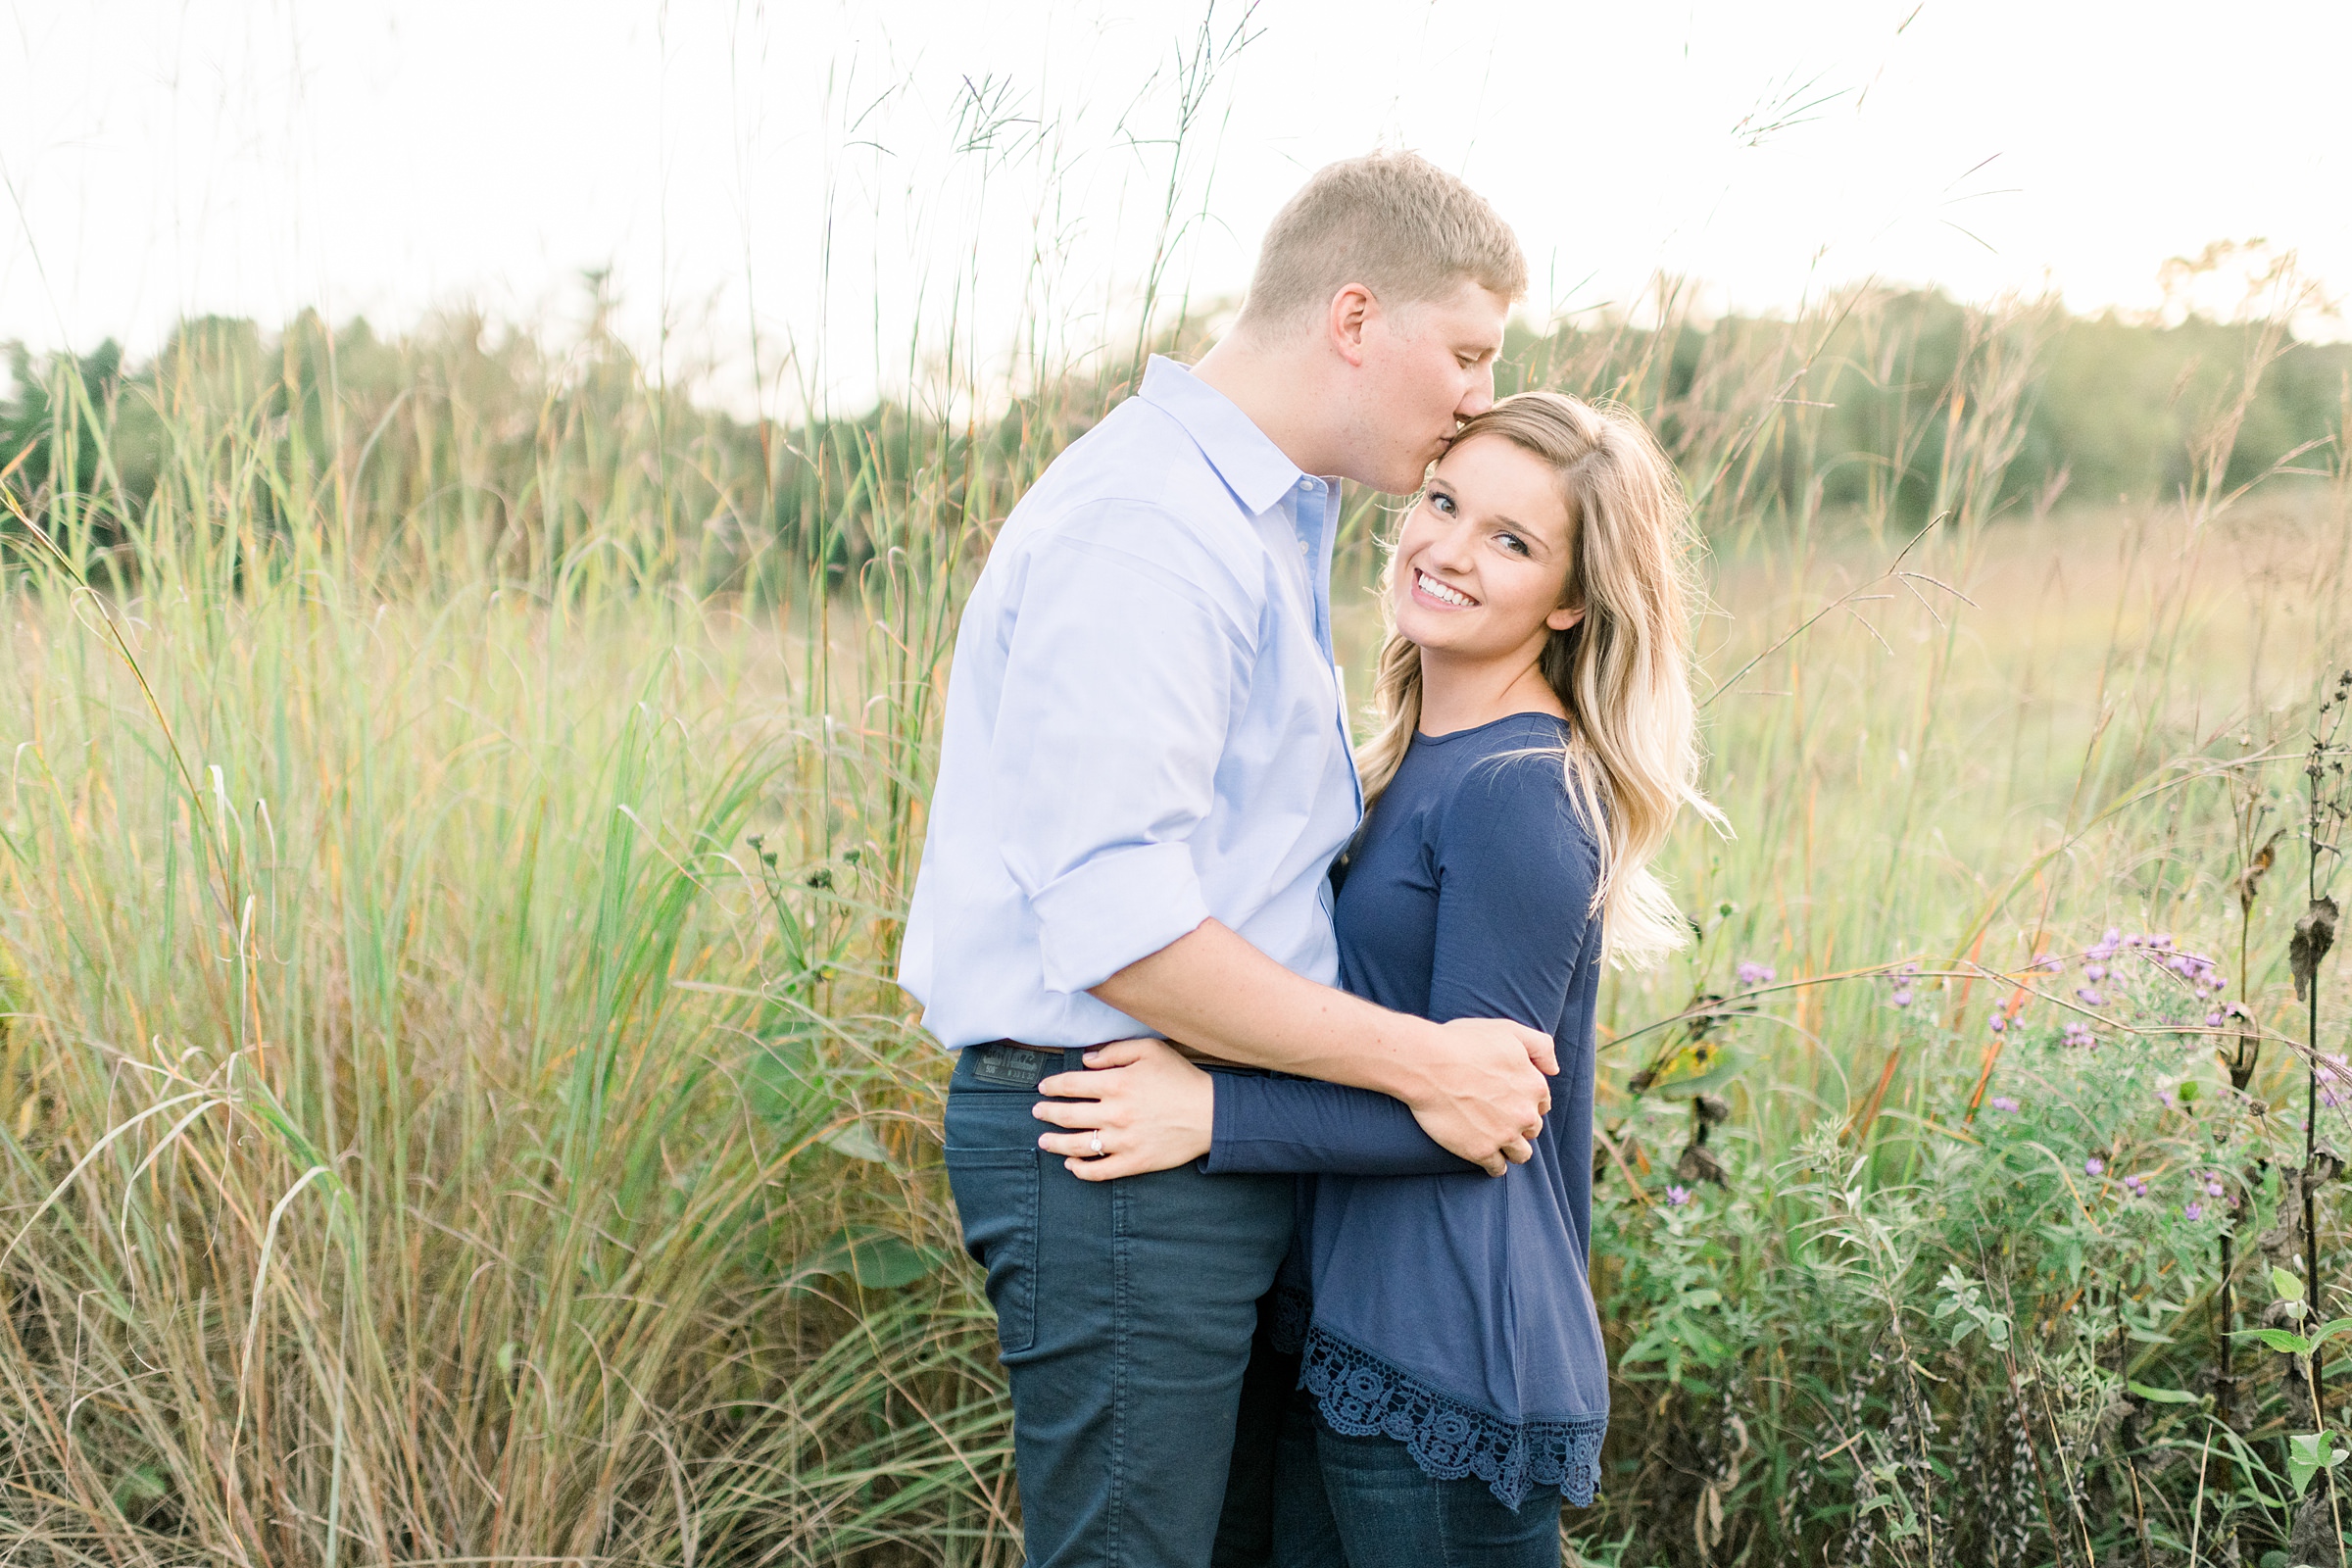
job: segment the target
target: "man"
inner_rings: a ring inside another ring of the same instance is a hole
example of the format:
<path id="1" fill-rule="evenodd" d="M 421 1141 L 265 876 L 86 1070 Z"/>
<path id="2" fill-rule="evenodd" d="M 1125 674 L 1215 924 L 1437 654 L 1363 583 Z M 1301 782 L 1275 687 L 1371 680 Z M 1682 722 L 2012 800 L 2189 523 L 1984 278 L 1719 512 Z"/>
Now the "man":
<path id="1" fill-rule="evenodd" d="M 1210 1556 L 1256 1310 L 1291 1239 L 1293 1183 L 1287 1178 L 1209 1178 L 1191 1168 L 1087 1183 L 1039 1147 L 1036 1084 L 1084 1065 L 1084 1048 L 1153 1033 L 1215 1060 L 1361 1086 L 1401 1100 L 1440 1144 L 1498 1174 L 1548 1107 L 1551 1042 L 1506 1020 L 1429 1023 L 1340 993 L 1325 870 L 1361 811 L 1330 636 L 1328 577 L 1342 477 L 1395 494 L 1414 491 L 1460 422 L 1489 407 L 1506 312 L 1525 287 L 1525 265 L 1509 228 L 1462 183 L 1413 155 L 1376 155 L 1321 170 L 1274 220 L 1235 329 L 1191 370 L 1154 357 L 1139 392 L 1056 459 L 1009 517 L 965 609 L 949 694 L 940 772 L 902 957 L 902 984 L 926 1004 L 925 1023 L 959 1058 L 949 1095 L 947 1158 L 968 1248 L 985 1266 L 1014 1400 L 1016 1457 L 1031 1568 L 1202 1568 Z"/>

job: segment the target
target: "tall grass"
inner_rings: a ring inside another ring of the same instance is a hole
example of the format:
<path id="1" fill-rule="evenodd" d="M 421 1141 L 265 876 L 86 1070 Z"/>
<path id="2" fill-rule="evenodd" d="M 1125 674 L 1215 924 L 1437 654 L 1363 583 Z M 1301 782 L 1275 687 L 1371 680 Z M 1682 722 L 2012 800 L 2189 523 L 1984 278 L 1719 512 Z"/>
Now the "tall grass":
<path id="1" fill-rule="evenodd" d="M 892 715 L 914 627 L 944 585 L 810 596 L 751 607 L 678 591 L 669 566 L 691 540 L 630 459 L 633 427 L 544 430 L 540 471 L 556 526 L 510 551 L 481 529 L 496 501 L 464 481 L 477 428 L 452 397 L 402 429 L 451 461 L 441 498 L 364 550 L 368 466 L 384 423 L 312 446 L 254 405 L 216 406 L 188 389 L 212 365 L 193 357 L 156 398 L 171 439 L 163 483 L 102 560 L 87 548 L 104 499 L 38 492 L 8 604 L 7 986 L 8 1353 L 0 1356 L 9 1546 L 63 1561 L 750 1560 L 807 1558 L 910 1535 L 976 1563 L 1004 1555 L 1004 1430 L 986 1324 L 961 1274 L 936 1268 L 951 1228 L 924 1164 L 927 1058 L 884 974 L 921 780 L 908 770 L 925 719 Z M 52 438 L 104 446 L 114 414 L 84 409 Z"/>
<path id="2" fill-rule="evenodd" d="M 956 610 L 999 519 L 1050 457 L 1127 390 L 1135 366 L 1028 377 L 1013 397 L 953 361 L 919 404 L 956 416 L 759 423 L 752 451 L 598 329 L 564 352 L 465 323 L 389 343 L 306 320 L 272 343 L 214 322 L 104 398 L 65 375 L 10 489 L 0 812 L 0 1544 L 18 1560 L 83 1563 L 1018 1561 L 1005 1413 L 986 1308 L 959 1257 L 936 1150 L 942 1063 L 887 977 L 918 850 Z M 2037 304 L 1972 310 L 1928 377 L 1915 311 L 1863 289 L 1791 320 L 1698 334 L 1670 290 L 1650 319 L 1515 339 L 1515 378 L 1627 400 L 1666 431 L 1714 549 L 1706 718 L 1731 837 L 1689 831 L 1671 860 L 1700 938 L 1675 966 L 1614 980 L 1604 1008 L 1600 1295 L 1623 1371 L 1602 1508 L 1568 1529 L 1609 1561 L 2074 1562 L 2289 1538 L 2278 1443 L 2298 1419 L 2288 1368 L 2254 1367 L 2226 1432 L 2195 1404 L 2219 1342 L 2214 1234 L 2084 1197 L 2082 1159 L 2231 1163 L 2249 1217 L 2283 1212 L 2267 1123 L 2162 1109 L 2197 1057 L 2114 1033 L 2095 1054 L 2054 1043 L 2068 985 L 2027 971 L 2117 925 L 2247 946 L 2230 987 L 2273 1049 L 2249 1092 L 2283 1108 L 2310 1043 L 2285 987 L 2286 872 L 2237 920 L 2245 822 L 2286 822 L 2310 706 L 2347 648 L 2347 442 L 2234 470 L 2235 435 L 2283 341 L 2258 324 L 2183 450 L 2177 488 L 2116 509 L 2037 509 L 2015 480 L 2061 320 Z M 1342 653 L 1366 663 L 1378 503 L 1351 500 Z M 1984 1109 L 1990 1095 L 2057 1108 L 2028 1136 Z M 2340 1299 L 2344 1253 L 2326 1204 L 2325 1289 Z"/>

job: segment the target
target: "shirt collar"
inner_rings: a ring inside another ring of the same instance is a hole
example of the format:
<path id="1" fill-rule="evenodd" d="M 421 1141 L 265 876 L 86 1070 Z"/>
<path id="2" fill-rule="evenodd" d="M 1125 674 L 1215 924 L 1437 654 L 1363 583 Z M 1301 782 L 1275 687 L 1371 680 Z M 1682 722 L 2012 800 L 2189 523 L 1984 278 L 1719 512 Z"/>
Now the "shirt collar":
<path id="1" fill-rule="evenodd" d="M 1172 416 L 1191 436 L 1233 493 L 1253 514 L 1267 511 L 1305 475 L 1230 399 L 1198 378 L 1189 368 L 1161 355 L 1152 355 L 1138 395 Z"/>

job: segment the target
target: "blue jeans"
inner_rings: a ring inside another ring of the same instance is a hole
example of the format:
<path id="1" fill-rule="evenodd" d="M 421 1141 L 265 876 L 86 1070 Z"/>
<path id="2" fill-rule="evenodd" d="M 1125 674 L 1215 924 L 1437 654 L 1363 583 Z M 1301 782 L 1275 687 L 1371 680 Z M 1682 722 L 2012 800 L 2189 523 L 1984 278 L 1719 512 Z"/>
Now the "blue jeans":
<path id="1" fill-rule="evenodd" d="M 1209 1568 L 1232 1455 L 1234 1427 L 1258 1309 L 1291 1240 L 1295 1183 L 1285 1176 L 1206 1177 L 1191 1166 L 1102 1183 L 1081 1181 L 1036 1145 L 1046 1126 L 1031 1114 L 1038 1077 L 1085 1067 L 1080 1054 L 975 1045 L 960 1052 L 946 1109 L 946 1159 L 968 1252 L 985 1268 L 1013 1403 L 1015 1457 L 1029 1568 Z"/>
<path id="2" fill-rule="evenodd" d="M 1282 1568 L 1557 1568 L 1561 1561 L 1561 1495 L 1556 1488 L 1537 1488 L 1514 1514 L 1476 1477 L 1443 1481 L 1420 1470 L 1403 1443 L 1385 1437 L 1351 1437 L 1335 1432 L 1317 1411 L 1311 1395 L 1297 1391 L 1285 1414 L 1275 1457 L 1273 1559 Z"/>

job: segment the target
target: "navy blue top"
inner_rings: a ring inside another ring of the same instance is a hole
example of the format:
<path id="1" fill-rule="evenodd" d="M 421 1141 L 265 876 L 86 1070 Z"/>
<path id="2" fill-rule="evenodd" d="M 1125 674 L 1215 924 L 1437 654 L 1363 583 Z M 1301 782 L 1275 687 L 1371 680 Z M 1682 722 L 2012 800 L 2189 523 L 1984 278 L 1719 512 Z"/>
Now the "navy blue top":
<path id="1" fill-rule="evenodd" d="M 1301 1183 L 1299 1240 L 1285 1274 L 1304 1323 L 1302 1382 L 1337 1430 L 1403 1440 L 1423 1471 L 1446 1479 L 1477 1475 L 1514 1510 L 1537 1483 L 1555 1485 L 1579 1506 L 1592 1501 L 1608 1409 L 1607 1360 L 1588 1281 L 1593 1074 L 1592 1040 L 1602 926 L 1591 911 L 1599 850 L 1570 803 L 1562 774 L 1563 720 L 1522 713 L 1444 737 L 1416 736 L 1342 872 L 1335 909 L 1344 987 L 1392 1009 L 1433 1019 L 1502 1016 L 1551 1033 L 1562 1069 L 1530 1161 L 1493 1179 L 1431 1141 L 1400 1102 L 1370 1092 L 1292 1077 L 1217 1075 L 1211 1172 L 1311 1172 Z"/>

